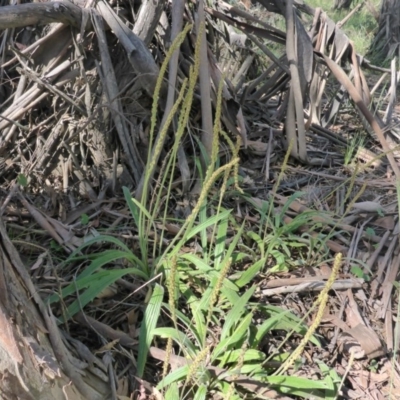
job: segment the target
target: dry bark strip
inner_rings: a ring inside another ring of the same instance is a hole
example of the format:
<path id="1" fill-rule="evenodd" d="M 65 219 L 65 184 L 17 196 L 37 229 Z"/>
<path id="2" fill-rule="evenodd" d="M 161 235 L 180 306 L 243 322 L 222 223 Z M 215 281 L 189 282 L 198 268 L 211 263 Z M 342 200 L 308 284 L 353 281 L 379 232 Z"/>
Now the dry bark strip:
<path id="1" fill-rule="evenodd" d="M 385 152 L 396 178 L 397 182 L 400 182 L 400 170 L 395 159 L 391 148 L 390 148 L 382 130 L 373 114 L 369 110 L 359 93 L 341 67 L 333 61 L 324 55 L 321 55 L 329 68 L 341 84 L 346 88 L 356 105 L 356 108 L 359 113 L 366 118 L 368 122 L 376 134 L 384 152 Z"/>
<path id="2" fill-rule="evenodd" d="M 82 9 L 69 1 L 64 1 L 60 2 L 36 3 L 23 4 L 15 6 L 7 6 L 1 7 L 0 20 L 0 29 L 19 28 L 34 25 L 42 25 L 56 22 L 60 22 L 79 28 L 82 20 Z"/>
<path id="3" fill-rule="evenodd" d="M 34 25 L 42 25 L 56 22 L 60 22 L 85 30 L 90 29 L 92 25 L 89 18 L 87 18 L 87 10 L 83 9 L 67 0 L 59 2 L 39 3 L 25 4 L 14 6 L 4 6 L 0 15 L 0 29 L 19 28 Z M 128 29 L 118 16 L 103 2 L 99 2 L 97 7 L 102 16 L 106 21 L 109 27 L 117 34 L 122 31 L 126 36 L 126 40 L 121 40 L 121 36 L 119 33 L 118 37 L 127 51 L 129 60 L 137 73 L 143 75 L 140 80 L 142 87 L 152 96 L 159 69 L 151 54 L 141 39 Z M 146 36 L 148 31 L 143 31 Z"/>

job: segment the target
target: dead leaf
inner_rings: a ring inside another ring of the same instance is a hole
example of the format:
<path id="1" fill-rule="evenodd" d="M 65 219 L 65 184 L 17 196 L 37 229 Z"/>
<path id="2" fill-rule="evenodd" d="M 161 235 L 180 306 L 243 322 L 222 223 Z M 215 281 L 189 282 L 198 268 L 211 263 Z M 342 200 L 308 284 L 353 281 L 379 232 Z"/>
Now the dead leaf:
<path id="1" fill-rule="evenodd" d="M 381 227 L 387 230 L 393 230 L 395 225 L 394 217 L 390 215 L 390 216 L 383 217 L 371 222 L 373 225 Z"/>
<path id="2" fill-rule="evenodd" d="M 129 399 L 128 394 L 129 396 L 129 382 L 127 377 L 125 376 L 118 380 L 118 383 L 117 394 L 120 399 L 126 398 L 124 399 Z"/>
<path id="3" fill-rule="evenodd" d="M 385 355 L 385 350 L 382 345 L 376 333 L 370 328 L 362 324 L 358 324 L 358 325 L 348 331 L 347 332 L 357 340 L 363 350 L 365 354 L 370 360 Z"/>

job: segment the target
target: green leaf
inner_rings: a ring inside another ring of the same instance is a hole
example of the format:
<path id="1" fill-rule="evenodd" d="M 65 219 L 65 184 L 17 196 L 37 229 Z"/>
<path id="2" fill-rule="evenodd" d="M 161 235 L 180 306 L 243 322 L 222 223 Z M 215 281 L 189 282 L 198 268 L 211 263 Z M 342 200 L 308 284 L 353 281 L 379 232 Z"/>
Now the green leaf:
<path id="1" fill-rule="evenodd" d="M 350 272 L 354 275 L 359 278 L 361 278 L 368 282 L 369 281 L 369 277 L 368 275 L 364 273 L 363 269 L 358 266 L 352 266 L 350 270 Z"/>
<path id="2" fill-rule="evenodd" d="M 182 255 L 181 258 L 185 259 L 191 263 L 193 263 L 196 268 L 193 271 L 189 270 L 186 271 L 188 275 L 199 275 L 199 271 L 205 274 L 204 279 L 216 281 L 220 275 L 219 271 L 211 267 L 203 260 L 193 254 L 188 253 Z M 234 291 L 238 290 L 237 286 L 228 279 L 224 279 L 223 285 L 228 288 Z"/>
<path id="3" fill-rule="evenodd" d="M 199 309 L 203 310 L 204 311 L 208 310 L 208 306 L 210 301 L 210 297 L 212 292 L 212 288 L 210 285 L 204 292 L 201 297 L 198 304 Z"/>
<path id="4" fill-rule="evenodd" d="M 289 197 L 282 208 L 281 213 L 281 215 L 285 215 L 288 210 L 291 204 L 297 199 L 301 197 L 306 193 L 302 192 L 295 192 Z"/>
<path id="5" fill-rule="evenodd" d="M 129 189 L 125 187 L 123 187 L 124 196 L 129 208 L 137 228 L 141 231 L 144 230 L 144 225 L 143 220 L 145 216 L 149 222 L 153 222 L 153 218 L 145 207 L 141 203 L 131 196 Z M 148 242 L 146 236 L 143 231 L 139 236 L 139 244 L 142 258 L 147 260 Z M 143 268 L 145 267 L 143 264 Z"/>
<path id="6" fill-rule="evenodd" d="M 187 253 L 180 255 L 181 256 L 179 257 L 188 261 L 193 264 L 196 268 L 196 270 L 199 270 L 205 273 L 209 273 L 214 268 L 211 268 L 209 264 L 194 254 L 188 253 Z"/>
<path id="7" fill-rule="evenodd" d="M 192 320 L 189 320 L 189 318 L 179 310 L 177 308 L 175 311 L 177 317 L 190 333 L 196 340 L 196 345 L 199 349 L 202 345 L 200 338 L 199 333 L 196 328 L 197 328 L 197 326 L 193 324 Z M 170 311 L 170 308 L 168 304 L 164 304 L 165 308 Z M 204 317 L 203 320 L 201 324 L 203 327 L 204 323 Z"/>
<path id="8" fill-rule="evenodd" d="M 218 229 L 216 237 L 216 242 L 214 248 L 214 267 L 218 270 L 222 268 L 221 263 L 224 253 L 226 245 L 227 234 L 228 224 L 228 218 L 226 218 L 222 220 L 218 226 Z"/>
<path id="9" fill-rule="evenodd" d="M 245 200 L 249 202 L 254 208 L 256 210 L 260 213 L 261 218 L 259 223 L 260 225 L 260 233 L 261 231 L 263 226 L 268 218 L 268 215 L 271 208 L 271 204 L 263 199 L 259 204 L 259 200 L 258 198 L 256 202 L 253 198 L 245 196 L 244 195 Z"/>
<path id="10" fill-rule="evenodd" d="M 277 314 L 272 317 L 265 319 L 261 325 L 257 327 L 257 332 L 255 337 L 254 342 L 252 347 L 258 347 L 260 344 L 263 337 L 278 325 L 279 321 L 283 319 L 286 315 L 291 313 L 288 311 L 282 311 L 282 314 Z"/>
<path id="11" fill-rule="evenodd" d="M 165 394 L 165 400 L 175 400 L 179 399 L 179 391 L 178 386 L 176 382 L 172 382 L 174 383 L 171 383 L 167 390 Z"/>
<path id="12" fill-rule="evenodd" d="M 263 258 L 265 257 L 264 252 L 265 254 L 264 244 L 264 240 L 262 240 L 260 236 L 256 233 L 252 231 L 249 231 L 245 234 L 256 243 L 261 253 L 261 257 Z"/>
<path id="13" fill-rule="evenodd" d="M 207 213 L 207 199 L 205 199 L 204 203 L 201 208 L 199 212 L 199 220 L 201 225 L 205 223 L 206 222 L 208 218 Z M 204 249 L 204 254 L 207 254 L 206 250 L 208 246 L 208 234 L 206 229 L 200 231 L 199 236 L 200 234 L 200 240 L 203 251 Z"/>
<path id="14" fill-rule="evenodd" d="M 245 336 L 251 323 L 252 318 L 254 314 L 250 313 L 240 319 L 236 328 L 231 335 L 225 337 L 225 339 L 220 339 L 220 341 L 213 351 L 212 356 L 213 359 L 218 356 L 223 352 L 231 350 L 233 345 L 237 343 L 242 340 Z"/>
<path id="15" fill-rule="evenodd" d="M 69 291 L 78 291 L 86 287 L 89 288 L 81 294 L 78 294 L 78 298 L 67 307 L 66 314 L 68 320 L 70 318 L 80 311 L 106 288 L 111 285 L 117 280 L 128 274 L 139 274 L 143 273 L 135 268 L 129 268 L 125 269 L 100 271 L 95 274 L 79 280 L 68 286 Z M 63 317 L 60 321 L 65 322 Z"/>
<path id="16" fill-rule="evenodd" d="M 138 260 L 136 258 L 131 252 L 127 252 L 118 250 L 106 250 L 105 252 L 99 253 L 89 266 L 84 269 L 81 274 L 78 275 L 77 280 L 87 277 L 91 275 L 96 271 L 101 268 L 101 267 L 110 263 L 114 263 L 120 259 L 126 259 L 133 263 L 137 263 Z M 140 273 L 144 279 L 149 279 L 148 275 L 142 271 Z"/>
<path id="17" fill-rule="evenodd" d="M 260 351 L 253 349 L 249 349 L 244 352 L 244 355 L 242 349 L 235 349 L 222 354 L 216 358 L 221 362 L 221 365 L 225 365 L 228 363 L 235 363 L 239 361 L 239 359 L 243 359 L 244 362 L 255 361 L 264 361 L 266 357 L 264 353 Z"/>
<path id="18" fill-rule="evenodd" d="M 79 255 L 80 255 L 83 249 L 93 244 L 103 244 L 103 242 L 113 244 L 117 246 L 123 250 L 127 253 L 132 253 L 129 247 L 126 246 L 123 242 L 116 238 L 111 236 L 104 235 L 100 235 L 85 241 L 85 243 L 84 244 L 80 246 L 70 255 L 66 261 L 66 263 L 69 262 Z M 142 263 L 139 259 L 139 263 L 142 264 Z"/>
<path id="19" fill-rule="evenodd" d="M 368 227 L 365 231 L 366 235 L 371 237 L 375 235 L 376 234 L 373 228 Z"/>
<path id="20" fill-rule="evenodd" d="M 144 214 L 150 221 L 152 219 L 150 214 L 148 211 L 141 203 L 131 196 L 129 189 L 127 187 L 123 187 L 123 190 L 124 196 L 130 210 L 132 216 L 135 222 L 137 227 L 139 226 L 140 214 L 140 213 Z"/>
<path id="21" fill-rule="evenodd" d="M 243 224 L 234 237 L 230 244 L 222 262 L 219 269 L 223 268 L 225 265 L 229 260 L 231 258 L 234 251 L 237 247 L 239 241 L 242 237 L 244 226 L 244 224 Z"/>
<path id="22" fill-rule="evenodd" d="M 88 215 L 85 213 L 83 213 L 80 218 L 81 223 L 82 225 L 86 225 L 88 224 L 90 220 Z"/>
<path id="23" fill-rule="evenodd" d="M 208 389 L 206 385 L 202 384 L 200 385 L 199 385 L 197 389 L 194 397 L 193 400 L 205 400 L 206 398 L 207 393 L 207 389 Z"/>
<path id="24" fill-rule="evenodd" d="M 201 223 L 198 225 L 193 227 L 190 231 L 186 233 L 185 239 L 188 240 L 193 237 L 197 235 L 198 233 L 202 231 L 206 231 L 208 227 L 218 223 L 218 221 L 222 220 L 228 217 L 231 212 L 231 210 L 225 210 L 220 213 L 208 218 L 205 222 Z"/>
<path id="25" fill-rule="evenodd" d="M 265 265 L 266 263 L 266 258 L 262 258 L 252 265 L 246 270 L 241 273 L 239 278 L 235 281 L 235 284 L 240 288 L 248 284 L 259 272 Z"/>
<path id="26" fill-rule="evenodd" d="M 278 318 L 274 329 L 279 330 L 284 330 L 289 332 L 293 330 L 295 332 L 301 335 L 305 335 L 308 329 L 308 328 L 301 319 L 296 316 L 292 313 L 279 307 L 268 305 L 262 305 L 255 303 L 251 303 L 251 306 L 258 308 L 259 311 L 264 311 L 269 318 L 274 316 L 278 316 Z M 321 343 L 314 334 L 310 340 L 315 346 L 321 347 Z"/>
<path id="27" fill-rule="evenodd" d="M 236 390 L 236 388 L 232 394 L 231 387 L 231 383 L 229 382 L 223 381 L 219 380 L 221 381 L 216 382 L 216 386 L 220 387 L 221 393 L 215 393 L 220 396 L 217 397 L 220 398 L 227 399 L 228 397 L 227 396 L 229 392 L 229 400 L 241 400 L 244 398 L 242 393 L 239 397 Z"/>
<path id="28" fill-rule="evenodd" d="M 331 392 L 329 388 L 331 384 L 327 384 L 326 380 L 313 380 L 305 378 L 301 378 L 294 376 L 270 376 L 258 374 L 256 378 L 268 384 L 273 388 L 276 388 L 279 392 L 295 396 L 299 396 L 307 399 L 311 398 L 325 400 L 327 391 L 330 395 Z"/>
<path id="29" fill-rule="evenodd" d="M 263 381 L 271 385 L 272 386 L 279 387 L 279 390 L 285 393 L 297 394 L 296 390 L 299 389 L 313 390 L 318 389 L 323 390 L 327 389 L 326 381 L 322 380 L 314 380 L 292 376 L 269 376 L 263 378 Z"/>
<path id="30" fill-rule="evenodd" d="M 234 304 L 232 308 L 226 317 L 224 326 L 221 332 L 221 336 L 220 337 L 221 341 L 227 338 L 231 329 L 235 323 L 239 321 L 242 314 L 246 311 L 246 307 L 248 304 L 249 300 L 254 293 L 255 289 L 255 286 L 253 286 L 249 289 L 248 289 L 242 297 L 239 297 L 238 301 Z"/>
<path id="31" fill-rule="evenodd" d="M 205 318 L 201 306 L 200 302 L 194 294 L 190 288 L 189 288 L 181 282 L 180 285 L 180 289 L 186 299 L 187 303 L 191 309 L 192 313 L 192 320 L 194 324 L 193 330 L 191 323 L 185 315 L 176 310 L 178 318 L 182 318 L 182 322 L 186 323 L 187 328 L 192 330 L 192 334 L 194 334 L 199 343 L 199 347 L 203 347 L 204 343 L 203 339 L 206 335 Z"/>
<path id="32" fill-rule="evenodd" d="M 232 284 L 229 280 L 230 279 L 224 279 L 223 283 L 223 287 L 221 288 L 221 292 L 224 298 L 226 298 L 229 302 L 232 305 L 236 304 L 240 298 L 240 297 L 237 293 L 238 289 L 236 287 L 232 289 L 232 287 L 227 285 L 225 284 L 229 282 L 229 285 L 233 285 Z"/>
<path id="33" fill-rule="evenodd" d="M 261 374 L 261 376 L 265 375 L 266 368 L 264 367 L 263 367 L 262 363 L 257 363 L 253 364 L 246 364 L 241 367 L 240 372 L 243 375 L 250 375 L 256 378 Z"/>
<path id="34" fill-rule="evenodd" d="M 19 174 L 17 178 L 17 183 L 23 187 L 27 187 L 28 185 L 28 181 L 27 177 L 23 174 Z"/>
<path id="35" fill-rule="evenodd" d="M 325 399 L 328 400 L 335 400 L 337 397 L 338 385 L 340 384 L 341 380 L 335 370 L 330 368 L 325 364 L 322 362 L 318 362 L 317 360 L 317 362 L 322 373 L 325 378 L 324 380 L 326 383 L 327 389 L 325 393 Z"/>
<path id="36" fill-rule="evenodd" d="M 139 346 L 137 362 L 137 376 L 142 379 L 146 363 L 151 343 L 153 339 L 154 334 L 153 332 L 156 326 L 159 317 L 164 295 L 164 288 L 158 284 L 155 284 L 152 296 L 146 308 L 140 330 L 139 337 Z"/>
<path id="37" fill-rule="evenodd" d="M 175 382 L 183 380 L 188 375 L 189 369 L 189 365 L 185 365 L 185 366 L 179 368 L 175 370 L 169 374 L 157 385 L 157 389 L 160 390 L 163 388 L 168 386 Z"/>
<path id="38" fill-rule="evenodd" d="M 70 295 L 74 293 L 81 288 L 89 286 L 92 280 L 97 278 L 93 278 L 93 274 L 103 266 L 111 262 L 114 262 L 119 259 L 131 256 L 125 252 L 118 250 L 107 250 L 99 255 L 99 257 L 93 260 L 91 264 L 83 270 L 82 274 L 79 274 L 75 281 L 66 287 L 62 290 L 61 294 L 54 293 L 48 300 L 49 304 L 59 300 L 61 298 L 63 299 Z M 146 280 L 149 276 L 139 269 L 135 268 L 130 268 L 131 273 L 135 275 L 139 276 Z M 112 273 L 112 271 L 120 271 L 122 270 L 111 270 L 109 271 L 103 271 L 106 273 Z M 121 271 L 127 271 L 127 268 Z M 125 275 L 129 272 L 124 272 Z"/>
<path id="39" fill-rule="evenodd" d="M 171 338 L 181 347 L 183 351 L 187 354 L 193 359 L 197 356 L 198 350 L 193 344 L 187 335 L 174 328 L 160 327 L 162 328 L 154 328 L 152 332 L 153 335 L 162 337 L 163 338 Z"/>
<path id="40" fill-rule="evenodd" d="M 233 252 L 236 247 L 239 240 L 241 238 L 244 225 L 242 225 L 238 232 L 233 239 L 227 251 L 223 260 L 219 265 L 215 265 L 215 270 L 210 275 L 213 279 L 210 286 L 214 287 L 219 277 L 219 271 L 227 264 L 232 256 Z M 230 281 L 230 279 L 225 278 L 222 285 L 221 292 L 228 300 L 232 304 L 236 304 L 239 298 L 236 292 L 238 291 L 238 287 Z M 211 290 L 207 290 L 203 295 L 201 302 L 201 306 L 206 309 L 209 302 L 209 297 L 212 293 Z M 214 275 L 215 272 L 218 275 Z"/>

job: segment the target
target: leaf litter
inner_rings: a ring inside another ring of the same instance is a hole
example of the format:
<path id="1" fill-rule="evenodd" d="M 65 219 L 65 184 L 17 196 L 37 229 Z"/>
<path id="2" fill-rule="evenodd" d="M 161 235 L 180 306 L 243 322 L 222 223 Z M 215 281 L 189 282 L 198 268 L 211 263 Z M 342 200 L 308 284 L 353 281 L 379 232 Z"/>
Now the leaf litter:
<path id="1" fill-rule="evenodd" d="M 135 2 L 39 3 L 3 7 L 5 13 L 29 8 L 36 20 L 11 19 L 3 28 L 0 140 L 1 160 L 0 170 L 3 221 L 38 293 L 45 298 L 68 288 L 85 269 L 82 259 L 92 260 L 93 271 L 100 267 L 129 268 L 128 253 L 139 254 L 141 231 L 120 191 L 123 186 L 141 192 L 148 150 L 152 97 L 164 57 L 171 43 L 170 32 L 176 36 L 186 21 L 195 21 L 202 12 L 207 24 L 207 44 L 202 51 L 201 68 L 209 70 L 210 78 L 195 86 L 193 110 L 178 155 L 178 172 L 169 193 L 160 180 L 172 141 L 167 137 L 163 156 L 155 170 L 155 186 L 165 190 L 157 221 L 165 211 L 172 222 L 155 224 L 146 234 L 154 247 L 166 247 L 178 236 L 182 221 L 194 207 L 192 190 L 200 179 L 193 160 L 200 153 L 199 138 L 209 128 L 199 109 L 206 95 L 215 111 L 218 87 L 222 80 L 222 124 L 232 137 L 241 137 L 239 174 L 244 197 L 228 189 L 224 198 L 224 208 L 233 208 L 235 221 L 246 225 L 241 245 L 249 248 L 249 254 L 231 269 L 231 278 L 238 274 L 244 291 L 250 283 L 240 273 L 252 267 L 257 288 L 252 301 L 290 311 L 311 326 L 317 311 L 307 312 L 332 273 L 332 257 L 340 251 L 344 256 L 342 268 L 330 291 L 328 304 L 316 333 L 323 346 L 307 345 L 295 376 L 317 380 L 324 372 L 321 361 L 343 378 L 339 391 L 343 397 L 381 399 L 400 393 L 397 326 L 399 230 L 396 181 L 400 178 L 397 143 L 399 128 L 396 100 L 397 78 L 396 67 L 382 71 L 357 54 L 350 40 L 322 9 L 314 10 L 299 1 L 260 0 L 256 6 L 236 6 L 220 1 L 202 11 L 188 3 L 144 3 L 140 9 Z M 119 380 L 113 397 L 163 398 L 156 386 L 162 375 L 156 362 L 143 377 L 135 377 L 135 356 L 145 357 L 138 348 L 144 301 L 148 304 L 149 287 L 161 278 L 126 274 L 103 275 L 86 276 L 99 283 L 98 295 L 75 299 L 76 311 L 66 323 L 73 301 L 53 304 L 52 313 L 64 322 L 58 326 L 70 353 L 108 386 L 110 369 Z M 160 119 L 171 111 L 170 92 L 188 76 L 194 57 L 197 30 L 191 30 L 170 62 L 168 76 L 161 88 L 158 112 Z M 205 366 L 212 377 L 222 374 L 246 393 L 269 398 L 298 398 L 280 393 L 280 386 L 267 379 L 263 382 L 245 375 L 230 375 L 216 363 Z M 156 339 L 148 349 L 151 359 L 162 362 L 168 358 L 172 371 L 191 365 L 186 356 L 165 353 L 165 341 Z M 261 226 L 266 213 L 258 212 L 267 204 L 272 206 L 267 225 L 282 241 L 275 244 L 265 243 Z M 264 339 L 270 343 L 258 347 L 267 358 L 283 339 L 279 328 Z M 192 255 L 204 253 L 200 230 L 182 251 Z M 221 162 L 231 159 L 232 150 L 221 142 L 219 153 Z M 293 334 L 283 348 L 291 352 L 302 338 Z M 234 239 L 237 228 L 234 224 L 227 229 L 226 249 Z M 94 240 L 89 249 L 87 242 L 106 235 L 108 244 Z M 250 253 L 264 261 L 258 265 L 251 264 Z M 155 252 L 150 251 L 147 264 L 156 263 Z M 278 20 L 286 22 L 286 32 L 276 27 Z M 27 26 L 38 23 L 50 25 L 33 29 Z M 180 9 L 181 20 L 170 17 Z M 62 262 L 72 253 L 73 263 Z M 205 241 L 214 242 L 211 230 Z M 103 251 L 100 261 L 92 256 Z M 288 150 L 292 158 L 283 162 Z"/>

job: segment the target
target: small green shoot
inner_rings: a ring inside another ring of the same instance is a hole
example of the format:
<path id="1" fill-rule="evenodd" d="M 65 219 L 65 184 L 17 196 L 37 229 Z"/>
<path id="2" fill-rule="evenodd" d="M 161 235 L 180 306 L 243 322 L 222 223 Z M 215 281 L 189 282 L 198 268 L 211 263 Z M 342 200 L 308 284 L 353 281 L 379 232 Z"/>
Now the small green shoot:
<path id="1" fill-rule="evenodd" d="M 81 215 L 80 221 L 82 225 L 88 225 L 90 220 L 88 215 L 84 213 L 84 214 Z"/>
<path id="2" fill-rule="evenodd" d="M 361 267 L 357 266 L 353 266 L 350 268 L 350 272 L 355 276 L 362 279 L 367 282 L 371 280 L 370 279 L 369 275 L 365 273 Z"/>
<path id="3" fill-rule="evenodd" d="M 28 180 L 26 176 L 27 175 L 21 174 L 19 174 L 17 178 L 17 183 L 23 187 L 27 187 L 28 185 Z"/>

